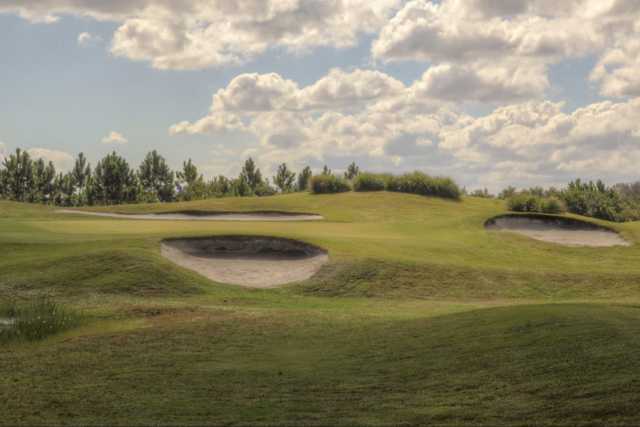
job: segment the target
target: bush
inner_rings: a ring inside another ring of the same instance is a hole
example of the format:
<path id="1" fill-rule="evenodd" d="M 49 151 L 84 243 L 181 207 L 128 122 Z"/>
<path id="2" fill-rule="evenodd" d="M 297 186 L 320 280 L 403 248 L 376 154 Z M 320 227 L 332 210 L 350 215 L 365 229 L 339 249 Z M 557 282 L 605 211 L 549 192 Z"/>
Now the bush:
<path id="1" fill-rule="evenodd" d="M 388 180 L 387 187 L 388 191 L 416 194 L 427 196 L 433 196 L 457 200 L 460 199 L 462 193 L 460 189 L 452 179 L 444 177 L 432 177 L 420 172 L 415 172 L 393 177 Z"/>
<path id="2" fill-rule="evenodd" d="M 365 173 L 361 173 L 354 178 L 353 185 L 354 191 L 360 192 L 377 191 L 381 191 L 385 190 L 387 182 L 390 178 L 390 176 L 381 174 Z"/>
<path id="3" fill-rule="evenodd" d="M 329 174 L 315 175 L 311 179 L 310 189 L 312 194 L 319 194 L 338 193 L 347 192 L 351 190 L 349 183 L 345 179 Z"/>
<path id="4" fill-rule="evenodd" d="M 542 198 L 538 196 L 524 193 L 511 197 L 508 201 L 508 206 L 509 210 L 516 212 L 542 212 Z"/>
<path id="5" fill-rule="evenodd" d="M 81 323 L 81 316 L 74 311 L 67 309 L 60 305 L 46 298 L 41 298 L 29 304 L 22 305 L 12 304 L 8 304 L 0 307 L 0 317 L 6 318 L 4 324 L 0 325 L 0 341 L 19 340 L 33 341 L 42 339 L 48 336 L 73 328 Z"/>
<path id="6" fill-rule="evenodd" d="M 542 199 L 541 204 L 541 212 L 548 214 L 560 214 L 566 212 L 566 207 L 562 201 L 555 197 L 551 197 L 544 199 Z"/>

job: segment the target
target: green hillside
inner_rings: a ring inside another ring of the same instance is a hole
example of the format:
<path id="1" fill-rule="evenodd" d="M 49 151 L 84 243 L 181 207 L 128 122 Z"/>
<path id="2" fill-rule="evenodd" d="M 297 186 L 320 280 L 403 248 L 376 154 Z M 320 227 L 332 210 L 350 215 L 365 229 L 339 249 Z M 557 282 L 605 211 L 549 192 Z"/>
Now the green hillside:
<path id="1" fill-rule="evenodd" d="M 491 425 L 635 423 L 640 411 L 634 403 L 640 392 L 640 261 L 640 223 L 608 224 L 634 243 L 631 247 L 573 248 L 544 243 L 513 234 L 486 232 L 483 223 L 506 209 L 500 201 L 466 197 L 461 202 L 392 193 L 347 193 L 322 196 L 299 194 L 262 198 L 229 198 L 177 204 L 118 206 L 112 212 L 133 213 L 196 211 L 284 211 L 322 214 L 324 222 L 235 222 L 126 220 L 63 214 L 49 208 L 0 201 L 0 301 L 26 302 L 43 295 L 85 314 L 83 325 L 37 342 L 0 342 L 0 395 L 5 403 L 0 424 L 123 424 L 307 424 L 328 425 L 428 423 L 451 425 L 470 423 Z M 331 261 L 310 281 L 269 290 L 259 290 L 215 284 L 160 257 L 160 240 L 169 237 L 202 236 L 220 234 L 270 235 L 300 239 L 327 248 Z"/>

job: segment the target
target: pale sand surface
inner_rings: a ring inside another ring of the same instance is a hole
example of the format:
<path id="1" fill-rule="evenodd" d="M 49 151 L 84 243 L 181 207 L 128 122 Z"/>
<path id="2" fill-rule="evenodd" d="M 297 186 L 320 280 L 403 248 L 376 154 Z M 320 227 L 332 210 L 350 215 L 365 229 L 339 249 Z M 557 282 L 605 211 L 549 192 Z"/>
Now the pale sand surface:
<path id="1" fill-rule="evenodd" d="M 109 218 L 124 219 L 147 220 L 178 220 L 201 221 L 308 221 L 321 220 L 324 218 L 320 215 L 302 214 L 270 213 L 223 213 L 201 214 L 170 213 L 162 214 L 125 214 L 94 212 L 71 210 L 58 210 L 57 213 L 84 215 Z"/>
<path id="2" fill-rule="evenodd" d="M 567 223 L 553 219 L 531 218 L 524 216 L 507 216 L 497 218 L 489 222 L 486 227 L 491 230 L 510 232 L 517 233 L 537 240 L 569 246 L 603 247 L 622 246 L 628 246 L 631 244 L 625 240 L 616 232 L 588 224 L 580 225 L 578 221 Z"/>
<path id="3" fill-rule="evenodd" d="M 329 261 L 328 255 L 323 251 L 312 247 L 304 253 L 299 251 L 300 243 L 295 243 L 296 247 L 292 250 L 285 241 L 261 238 L 255 243 L 224 241 L 213 239 L 189 239 L 169 240 L 162 243 L 161 248 L 162 256 L 182 267 L 196 272 L 216 282 L 255 288 L 271 288 L 308 279 L 318 272 L 323 265 Z"/>

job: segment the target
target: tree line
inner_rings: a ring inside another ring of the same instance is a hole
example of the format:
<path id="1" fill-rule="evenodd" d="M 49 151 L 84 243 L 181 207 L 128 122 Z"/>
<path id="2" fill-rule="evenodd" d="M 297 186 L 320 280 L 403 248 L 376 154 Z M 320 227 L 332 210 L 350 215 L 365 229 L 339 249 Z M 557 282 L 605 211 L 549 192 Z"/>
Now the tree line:
<path id="1" fill-rule="evenodd" d="M 228 178 L 221 175 L 207 181 L 190 158 L 184 163 L 180 171 L 172 171 L 165 158 L 155 150 L 148 153 L 137 169 L 131 167 L 127 160 L 114 152 L 107 155 L 93 167 L 82 152 L 78 155 L 71 170 L 66 173 L 58 172 L 52 162 L 32 158 L 27 151 L 19 149 L 5 158 L 0 168 L 0 198 L 12 201 L 52 204 L 61 206 L 111 205 L 129 203 L 186 201 L 228 196 L 264 196 L 308 190 L 313 173 L 309 165 L 296 174 L 284 162 L 279 166 L 271 181 L 264 176 L 251 157 L 246 160 L 238 177 Z M 352 179 L 360 172 L 358 166 L 353 162 L 345 173 L 345 178 Z M 322 174 L 332 174 L 326 165 Z"/>

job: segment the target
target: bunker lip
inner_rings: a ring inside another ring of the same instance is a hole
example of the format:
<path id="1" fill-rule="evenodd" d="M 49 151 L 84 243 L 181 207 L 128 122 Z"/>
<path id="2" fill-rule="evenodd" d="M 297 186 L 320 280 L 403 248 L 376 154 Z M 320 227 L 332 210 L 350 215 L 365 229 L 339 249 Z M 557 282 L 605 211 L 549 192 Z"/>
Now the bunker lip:
<path id="1" fill-rule="evenodd" d="M 73 214 L 100 217 L 119 219 L 150 220 L 177 220 L 200 221 L 315 221 L 325 219 L 322 216 L 315 214 L 295 212 L 273 211 L 247 211 L 243 212 L 227 211 L 203 211 L 189 210 L 143 214 L 126 214 L 106 212 L 97 212 L 77 210 L 64 209 L 55 211 L 62 214 Z"/>
<path id="2" fill-rule="evenodd" d="M 490 219 L 485 222 L 486 230 L 513 232 L 538 240 L 567 246 L 584 247 L 597 247 L 630 246 L 629 242 L 624 239 L 617 231 L 607 227 L 574 218 L 540 214 L 505 214 Z"/>
<path id="3" fill-rule="evenodd" d="M 203 237 L 166 239 L 161 242 L 161 252 L 162 256 L 178 265 L 196 272 L 216 282 L 255 288 L 271 288 L 290 283 L 306 280 L 313 276 L 329 259 L 327 251 L 317 246 L 291 239 L 265 236 L 249 236 L 229 235 Z"/>

